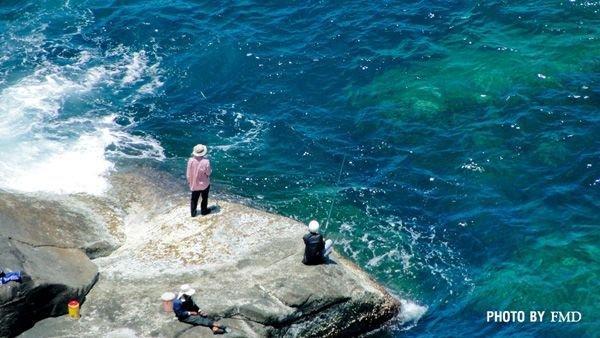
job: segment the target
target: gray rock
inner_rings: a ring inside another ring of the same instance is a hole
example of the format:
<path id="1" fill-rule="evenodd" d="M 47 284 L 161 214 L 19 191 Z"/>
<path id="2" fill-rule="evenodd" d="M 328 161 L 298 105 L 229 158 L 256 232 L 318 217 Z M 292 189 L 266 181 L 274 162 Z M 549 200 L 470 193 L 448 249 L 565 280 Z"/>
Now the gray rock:
<path id="1" fill-rule="evenodd" d="M 34 246 L 50 246 L 66 248 L 79 248 L 92 257 L 102 256 L 108 254 L 118 247 L 119 243 L 108 230 L 108 223 L 103 216 L 100 216 L 100 210 L 108 211 L 113 210 L 106 205 L 102 206 L 103 200 L 87 196 L 75 196 L 67 198 L 41 198 L 25 195 L 11 193 L 0 191 L 0 237 L 24 242 Z"/>
<path id="2" fill-rule="evenodd" d="M 211 329 L 181 323 L 170 313 L 162 311 L 160 296 L 167 291 L 176 291 L 182 283 L 191 284 L 197 289 L 195 300 L 211 317 L 230 328 L 225 337 L 339 337 L 354 336 L 378 327 L 399 313 L 399 302 L 361 270 L 334 251 L 330 264 L 308 267 L 301 263 L 305 226 L 291 219 L 261 211 L 236 203 L 217 201 L 212 215 L 194 218 L 189 217 L 188 197 L 181 185 L 174 183 L 158 186 L 152 182 L 174 182 L 148 169 L 112 175 L 113 189 L 104 197 L 81 195 L 46 197 L 47 201 L 0 192 L 0 265 L 15 270 L 25 270 L 32 278 L 23 284 L 11 284 L 0 287 L 0 336 L 15 336 L 38 320 L 33 328 L 23 333 L 24 337 L 213 337 Z M 79 321 L 60 315 L 66 313 L 68 299 L 85 297 Z"/>
<path id="3" fill-rule="evenodd" d="M 23 271 L 28 274 L 23 283 L 12 282 L 0 287 L 0 336 L 14 336 L 31 327 L 38 321 L 46 317 L 62 315 L 67 312 L 67 303 L 72 299 L 83 300 L 98 278 L 97 268 L 81 250 L 48 246 L 34 246 L 20 241 L 10 240 L 0 240 L 1 264 L 5 266 L 10 265 L 13 269 Z"/>
<path id="4" fill-rule="evenodd" d="M 315 266 L 306 266 L 301 263 L 305 227 L 296 221 L 233 203 L 220 201 L 218 213 L 191 219 L 184 199 L 179 206 L 150 218 L 146 212 L 141 218 L 132 217 L 125 222 L 122 230 L 126 237 L 124 244 L 110 255 L 94 260 L 101 272 L 101 278 L 88 295 L 88 300 L 82 308 L 82 318 L 78 321 L 61 318 L 46 319 L 25 333 L 22 337 L 38 337 L 43 334 L 58 337 L 78 336 L 83 337 L 112 336 L 200 337 L 213 336 L 209 328 L 193 327 L 177 321 L 172 313 L 163 313 L 160 298 L 163 292 L 176 290 L 181 284 L 188 283 L 198 289 L 194 300 L 212 317 L 232 329 L 225 337 L 343 337 L 356 335 L 374 329 L 397 314 L 399 310 L 399 302 L 353 264 L 335 253 L 330 264 Z"/>
<path id="5" fill-rule="evenodd" d="M 31 327 L 38 321 L 46 317 L 62 315 L 67 312 L 67 302 L 72 299 L 83 300 L 98 278 L 98 270 L 86 254 L 110 253 L 116 247 L 114 239 L 103 230 L 90 216 L 76 211 L 74 207 L 66 207 L 62 202 L 54 200 L 42 200 L 29 196 L 0 192 L 0 267 L 14 271 L 23 271 L 27 276 L 22 284 L 13 282 L 0 286 L 0 336 L 14 336 Z"/>

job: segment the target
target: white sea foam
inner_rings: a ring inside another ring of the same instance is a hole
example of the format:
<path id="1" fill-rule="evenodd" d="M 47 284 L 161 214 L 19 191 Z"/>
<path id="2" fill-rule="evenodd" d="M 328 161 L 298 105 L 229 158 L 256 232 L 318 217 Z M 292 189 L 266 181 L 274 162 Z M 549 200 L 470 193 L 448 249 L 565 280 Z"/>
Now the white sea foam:
<path id="1" fill-rule="evenodd" d="M 147 68 L 146 72 L 150 78 L 150 82 L 143 85 L 139 88 L 138 92 L 141 94 L 152 94 L 165 83 L 161 80 L 160 73 L 159 62 Z"/>
<path id="2" fill-rule="evenodd" d="M 92 56 L 92 55 L 89 51 L 85 51 L 85 50 L 81 52 L 80 51 L 80 55 L 76 65 L 82 65 L 86 63 L 91 60 Z"/>
<path id="3" fill-rule="evenodd" d="M 465 163 L 461 165 L 461 169 L 464 169 L 469 170 L 474 172 L 478 172 L 482 173 L 485 172 L 485 169 L 472 160 L 471 159 L 469 163 Z"/>
<path id="4" fill-rule="evenodd" d="M 121 130 L 113 130 L 111 132 L 113 149 L 109 149 L 105 152 L 112 156 L 124 158 L 151 158 L 159 160 L 164 160 L 165 158 L 164 151 L 159 142 L 152 138 L 139 136 L 130 134 Z"/>
<path id="5" fill-rule="evenodd" d="M 394 260 L 402 259 L 401 255 L 397 249 L 393 249 L 381 255 L 377 256 L 374 257 L 367 262 L 367 266 L 372 267 L 377 267 L 387 258 Z"/>
<path id="6" fill-rule="evenodd" d="M 151 86 L 149 92 L 158 86 L 154 81 L 160 82 L 158 64 L 149 66 L 144 52 L 123 55 L 112 64 L 89 66 L 93 61 L 92 53 L 84 50 L 73 64 L 60 67 L 45 61 L 31 74 L 0 91 L 0 184 L 0 188 L 29 192 L 42 191 L 57 193 L 79 193 L 102 194 L 109 187 L 107 177 L 114 168 L 111 158 L 118 157 L 164 159 L 164 151 L 158 142 L 152 138 L 128 134 L 125 128 L 115 123 L 115 115 L 109 113 L 85 112 L 79 116 L 68 118 L 62 116 L 65 102 L 80 95 L 94 95 L 95 89 L 111 87 L 115 82 L 124 85 L 138 83 Z M 140 74 L 147 74 L 150 68 L 150 82 L 140 79 Z"/>
<path id="7" fill-rule="evenodd" d="M 416 325 L 419 320 L 427 311 L 427 307 L 418 304 L 410 300 L 400 299 L 401 306 L 401 310 L 400 315 L 401 324 L 411 324 Z"/>
<path id="8" fill-rule="evenodd" d="M 7 88 L 1 92 L 0 97 L 0 129 L 0 138 L 4 139 L 29 132 L 37 123 L 41 123 L 44 118 L 57 115 L 60 107 L 61 100 L 67 93 L 76 91 L 82 89 L 78 85 L 68 80 L 56 75 L 45 75 L 40 79 L 27 78 L 16 85 Z"/>
<path id="9" fill-rule="evenodd" d="M 109 188 L 105 178 L 109 171 L 113 168 L 113 164 L 104 157 L 104 150 L 111 142 L 112 138 L 108 130 L 100 130 L 93 133 L 81 135 L 78 139 L 67 144 L 65 142 L 35 139 L 31 141 L 26 141 L 14 146 L 13 151 L 8 154 L 9 163 L 3 163 L 2 170 L 3 174 L 0 183 L 3 187 L 10 189 L 29 192 L 38 191 L 46 191 L 58 193 L 66 193 L 87 192 L 93 194 L 100 194 Z"/>
<path id="10" fill-rule="evenodd" d="M 245 115 L 239 112 L 223 109 L 222 109 L 215 119 L 216 125 L 221 126 L 219 125 L 231 127 L 231 122 L 238 131 L 234 136 L 226 137 L 228 136 L 218 135 L 222 138 L 226 140 L 227 144 L 213 146 L 212 148 L 226 153 L 233 148 L 247 147 L 249 151 L 253 151 L 259 142 L 255 141 L 260 138 L 266 130 L 267 125 L 262 121 L 249 118 Z M 233 121 L 230 120 L 233 116 Z"/>
<path id="11" fill-rule="evenodd" d="M 150 64 L 149 58 L 144 50 L 132 53 L 130 56 L 126 54 L 123 65 L 120 66 L 124 69 L 124 75 L 121 81 L 121 86 L 125 87 L 144 82 L 136 91 L 140 94 L 152 94 L 165 83 L 161 80 L 160 64 L 160 60 L 153 64 Z"/>
<path id="12" fill-rule="evenodd" d="M 142 76 L 148 64 L 148 59 L 144 50 L 134 53 L 133 54 L 129 63 L 125 64 L 125 76 L 123 77 L 122 84 L 126 85 L 137 82 Z"/>

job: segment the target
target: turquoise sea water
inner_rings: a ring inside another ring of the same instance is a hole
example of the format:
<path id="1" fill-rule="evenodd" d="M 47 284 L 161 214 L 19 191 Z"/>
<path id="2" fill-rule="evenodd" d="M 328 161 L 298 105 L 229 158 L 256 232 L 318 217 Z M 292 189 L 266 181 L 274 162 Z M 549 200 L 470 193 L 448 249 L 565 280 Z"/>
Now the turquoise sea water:
<path id="1" fill-rule="evenodd" d="M 399 320 L 373 335 L 389 337 L 437 337 L 484 336 L 564 337 L 597 336 L 599 331 L 600 273 L 600 2 L 590 1 L 409 1 L 405 2 L 311 1 L 286 2 L 218 1 L 28 1 L 1 1 L 0 10 L 0 188 L 61 193 L 86 192 L 100 194 L 108 188 L 105 176 L 134 162 L 156 165 L 182 178 L 185 162 L 194 143 L 208 143 L 215 172 L 213 190 L 242 198 L 254 205 L 305 221 L 316 218 L 325 223 L 331 203 L 335 203 L 325 235 L 336 239 L 337 247 L 395 293 L 428 309 L 416 322 Z M 542 310 L 581 311 L 581 323 L 485 323 L 487 310 Z"/>

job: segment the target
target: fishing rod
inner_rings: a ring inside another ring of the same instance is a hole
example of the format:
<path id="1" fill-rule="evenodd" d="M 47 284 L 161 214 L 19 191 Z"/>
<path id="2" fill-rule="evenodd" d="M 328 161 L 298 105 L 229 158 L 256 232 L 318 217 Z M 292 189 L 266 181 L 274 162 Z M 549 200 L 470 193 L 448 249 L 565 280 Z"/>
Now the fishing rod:
<path id="1" fill-rule="evenodd" d="M 336 183 L 336 187 L 340 185 L 339 184 L 343 170 L 344 164 L 345 164 L 346 154 L 344 154 L 343 159 L 341 163 L 340 170 L 338 174 L 337 182 Z M 335 198 L 332 198 L 332 200 L 328 214 L 327 221 L 326 219 L 325 230 L 326 228 L 327 230 L 331 215 L 335 202 Z"/>

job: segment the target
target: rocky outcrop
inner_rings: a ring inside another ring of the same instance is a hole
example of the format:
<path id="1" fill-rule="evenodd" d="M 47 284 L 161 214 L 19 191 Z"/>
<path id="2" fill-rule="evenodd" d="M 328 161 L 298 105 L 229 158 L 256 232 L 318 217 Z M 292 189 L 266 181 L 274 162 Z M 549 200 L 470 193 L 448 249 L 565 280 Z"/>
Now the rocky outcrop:
<path id="1" fill-rule="evenodd" d="M 82 300 L 98 279 L 98 270 L 86 254 L 86 250 L 91 253 L 111 251 L 111 237 L 102 235 L 92 221 L 82 214 L 78 213 L 56 201 L 42 201 L 29 196 L 23 196 L 0 192 L 0 268 L 16 271 L 23 271 L 26 275 L 22 283 L 13 282 L 0 286 L 0 336 L 14 336 L 31 327 L 38 321 L 49 316 L 57 316 L 67 313 L 67 302 L 72 299 Z"/>
<path id="2" fill-rule="evenodd" d="M 74 320 L 65 316 L 41 320 L 31 329 L 23 333 L 22 337 L 148 337 L 195 337 L 214 336 L 208 328 L 190 326 L 176 320 L 173 313 L 165 313 L 161 308 L 160 295 L 166 291 L 175 291 L 182 283 L 192 284 L 197 290 L 195 301 L 212 317 L 230 327 L 229 337 L 340 337 L 353 336 L 378 327 L 399 313 L 399 302 L 355 265 L 334 252 L 328 265 L 306 266 L 301 263 L 305 226 L 294 220 L 231 202 L 211 200 L 215 213 L 204 217 L 190 218 L 185 191 L 179 187 L 156 187 L 143 183 L 151 181 L 137 173 L 113 175 L 113 186 L 119 186 L 106 197 L 73 196 L 44 204 L 38 217 L 23 216 L 13 211 L 15 204 L 0 204 L 1 226 L 0 251 L 9 253 L 0 258 L 0 264 L 13 269 L 22 269 L 31 274 L 32 281 L 3 288 L 0 325 L 8 329 L 0 335 L 13 335 L 38 320 L 66 312 L 66 299 L 87 296 L 81 310 L 81 320 Z M 31 199 L 12 196 L 11 201 L 30 202 L 19 209 L 31 204 Z M 85 253 L 94 258 L 90 263 Z"/>
<path id="3" fill-rule="evenodd" d="M 225 336 L 238 337 L 342 337 L 355 335 L 377 327 L 398 313 L 399 303 L 356 266 L 334 253 L 330 264 L 318 266 L 306 266 L 301 263 L 303 244 L 301 238 L 305 230 L 303 225 L 290 219 L 260 211 L 238 204 L 221 201 L 215 206 L 217 212 L 206 217 L 190 218 L 184 200 L 182 205 L 139 224 L 133 216 L 125 222 L 124 231 L 127 237 L 125 244 L 109 256 L 93 260 L 99 267 L 102 278 L 89 294 L 79 322 L 63 318 L 45 320 L 26 333 L 23 337 L 36 337 L 45 332 L 52 332 L 52 337 L 73 335 L 91 337 L 101 334 L 124 336 L 200 337 L 213 335 L 208 328 L 195 328 L 177 321 L 172 313 L 164 313 L 160 308 L 160 296 L 163 292 L 175 290 L 181 284 L 190 282 L 197 290 L 195 298 L 205 311 L 233 330 Z"/>

